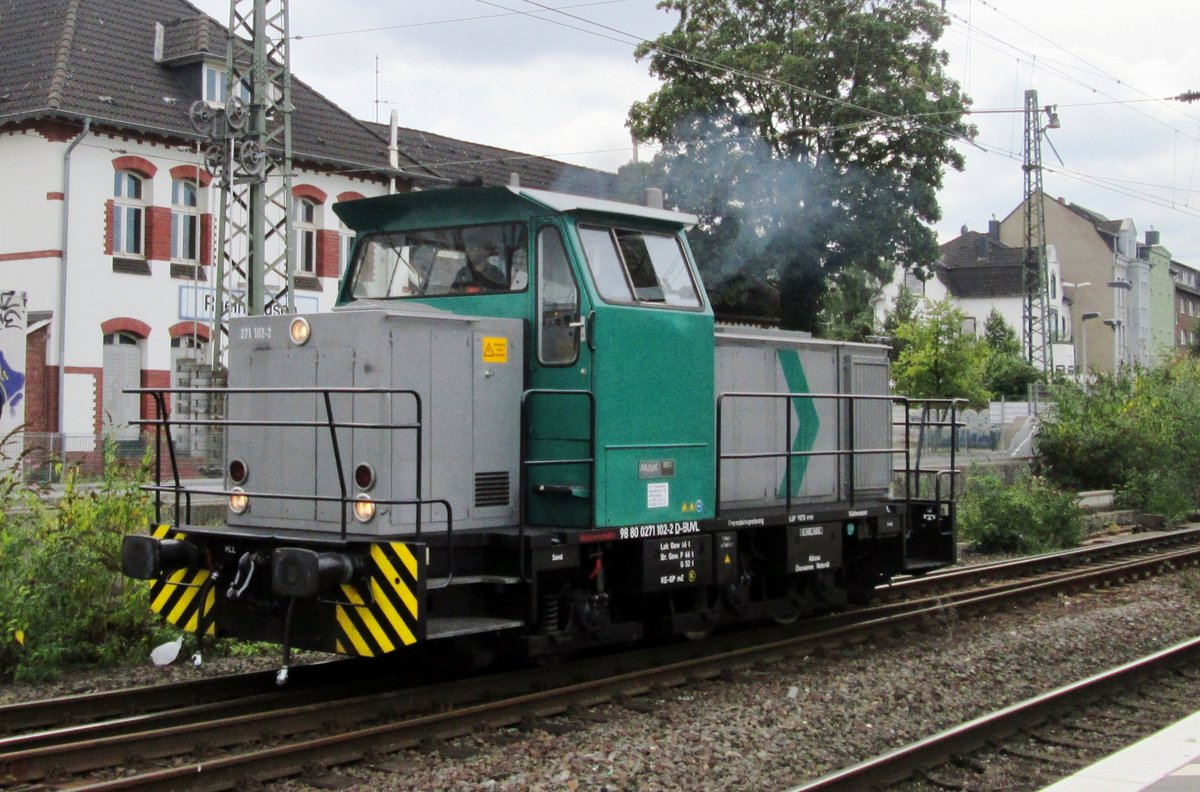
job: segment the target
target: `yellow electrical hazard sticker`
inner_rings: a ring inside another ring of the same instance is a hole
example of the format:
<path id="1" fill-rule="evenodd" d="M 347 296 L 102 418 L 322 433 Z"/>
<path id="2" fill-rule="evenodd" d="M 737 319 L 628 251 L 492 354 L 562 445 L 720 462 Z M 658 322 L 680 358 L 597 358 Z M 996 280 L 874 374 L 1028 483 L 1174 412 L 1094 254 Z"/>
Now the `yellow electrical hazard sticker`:
<path id="1" fill-rule="evenodd" d="M 483 337 L 482 342 L 482 361 L 485 363 L 508 363 L 508 340 L 504 337 Z"/>

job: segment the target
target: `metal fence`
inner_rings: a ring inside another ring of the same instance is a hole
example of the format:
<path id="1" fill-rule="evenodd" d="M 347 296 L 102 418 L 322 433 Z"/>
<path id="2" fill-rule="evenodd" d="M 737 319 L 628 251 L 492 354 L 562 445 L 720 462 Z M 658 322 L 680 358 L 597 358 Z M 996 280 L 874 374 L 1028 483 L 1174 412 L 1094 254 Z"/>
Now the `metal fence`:
<path id="1" fill-rule="evenodd" d="M 153 432 L 128 440 L 107 435 L 25 432 L 12 434 L 0 441 L 0 473 L 17 470 L 21 479 L 29 484 L 51 484 L 59 482 L 68 470 L 74 469 L 84 480 L 104 478 L 107 464 L 125 470 L 138 467 L 149 448 L 152 465 L 155 436 Z M 181 469 L 180 478 L 199 478 L 220 475 L 223 449 L 223 435 L 210 432 L 201 437 L 181 427 L 173 433 Z M 112 443 L 112 454 L 105 455 L 106 443 Z M 165 451 L 161 458 L 167 459 Z M 164 471 L 166 477 L 171 471 Z"/>

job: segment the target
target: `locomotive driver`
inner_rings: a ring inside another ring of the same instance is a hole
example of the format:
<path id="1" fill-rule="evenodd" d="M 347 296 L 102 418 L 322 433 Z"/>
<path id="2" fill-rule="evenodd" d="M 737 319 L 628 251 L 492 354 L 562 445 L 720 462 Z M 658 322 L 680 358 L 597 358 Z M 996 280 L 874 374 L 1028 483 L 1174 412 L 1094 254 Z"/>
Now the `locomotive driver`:
<path id="1" fill-rule="evenodd" d="M 468 238 L 464 242 L 466 263 L 455 277 L 452 287 L 455 291 L 471 292 L 488 291 L 503 291 L 508 289 L 505 276 L 499 265 L 501 261 L 495 242 Z"/>

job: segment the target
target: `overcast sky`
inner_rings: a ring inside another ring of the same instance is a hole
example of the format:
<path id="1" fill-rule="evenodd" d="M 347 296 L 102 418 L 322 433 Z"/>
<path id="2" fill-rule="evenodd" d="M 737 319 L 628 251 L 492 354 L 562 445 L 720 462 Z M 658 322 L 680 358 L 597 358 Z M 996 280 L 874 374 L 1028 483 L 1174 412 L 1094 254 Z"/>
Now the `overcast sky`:
<path id="1" fill-rule="evenodd" d="M 991 217 L 1003 218 L 1021 202 L 1023 188 L 1022 161 L 1024 91 L 1036 88 L 1041 105 L 1057 105 L 1062 127 L 1047 134 L 1062 160 L 1043 142 L 1044 183 L 1048 194 L 1067 198 L 1113 219 L 1132 217 L 1140 234 L 1153 227 L 1177 259 L 1200 268 L 1200 102 L 1185 104 L 1162 99 L 1200 88 L 1200 11 L 1192 0 L 944 0 L 952 22 L 941 43 L 949 56 L 948 74 L 962 84 L 978 111 L 1010 111 L 974 114 L 979 146 L 959 144 L 968 161 L 964 173 L 949 173 L 940 198 L 944 219 L 937 229 L 942 242 L 957 235 L 962 225 L 982 231 Z M 635 38 L 652 38 L 672 27 L 674 16 L 656 9 L 654 0 L 443 0 L 433 3 L 410 0 L 290 0 L 293 73 L 359 118 L 384 121 L 397 109 L 401 125 L 613 171 L 630 157 L 631 147 L 624 120 L 631 103 L 648 95 L 657 84 L 631 55 Z M 192 0 L 220 21 L 228 22 L 228 0 Z M 562 14 L 541 11 L 542 4 L 563 10 Z"/>

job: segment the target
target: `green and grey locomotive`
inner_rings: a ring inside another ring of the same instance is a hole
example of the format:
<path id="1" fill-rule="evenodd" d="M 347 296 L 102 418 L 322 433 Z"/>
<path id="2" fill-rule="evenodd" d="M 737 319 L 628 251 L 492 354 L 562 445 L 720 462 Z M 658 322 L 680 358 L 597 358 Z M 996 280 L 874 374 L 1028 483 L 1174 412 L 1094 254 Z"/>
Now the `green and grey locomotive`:
<path id="1" fill-rule="evenodd" d="M 515 187 L 434 190 L 341 203 L 334 210 L 356 234 L 353 255 L 331 313 L 245 317 L 232 321 L 223 430 L 225 519 L 218 527 L 191 524 L 187 503 L 202 491 L 165 478 L 152 487 L 167 507 L 148 533 L 126 536 L 121 557 L 125 574 L 152 582 L 152 607 L 174 625 L 194 633 L 270 642 L 295 647 L 359 656 L 381 656 L 421 642 L 473 636 L 529 658 L 655 636 L 703 634 L 715 627 L 753 620 L 787 620 L 843 604 L 898 574 L 923 572 L 955 561 L 954 473 L 920 469 L 893 417 L 913 406 L 890 393 L 886 346 L 817 340 L 800 333 L 717 324 L 685 238 L 697 218 L 675 211 Z M 154 394 L 165 409 L 172 393 Z"/>

